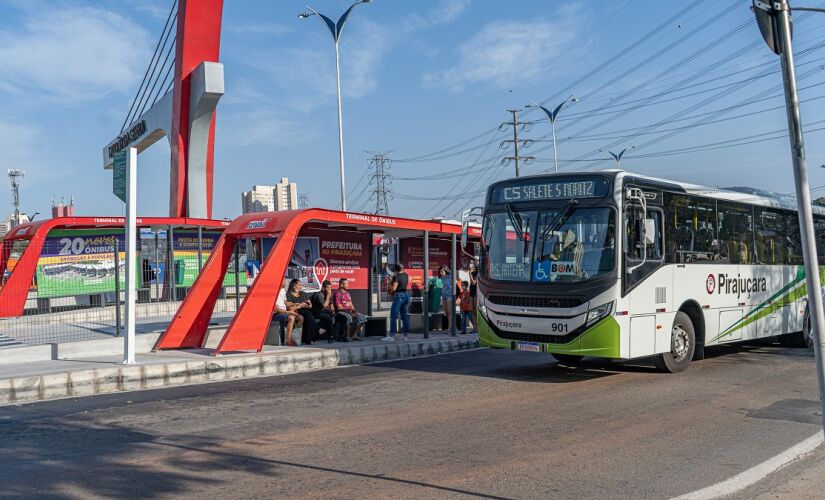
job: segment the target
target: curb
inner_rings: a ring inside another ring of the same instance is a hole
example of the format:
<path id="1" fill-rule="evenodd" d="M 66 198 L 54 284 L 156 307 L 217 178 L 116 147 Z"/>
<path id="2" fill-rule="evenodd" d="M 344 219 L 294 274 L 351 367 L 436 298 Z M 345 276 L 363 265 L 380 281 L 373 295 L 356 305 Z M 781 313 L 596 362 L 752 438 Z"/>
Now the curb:
<path id="1" fill-rule="evenodd" d="M 275 353 L 261 353 L 238 355 L 227 355 L 187 361 L 175 361 L 170 363 L 123 366 L 109 366 L 102 368 L 16 378 L 0 379 L 0 406 L 73 397 L 79 397 L 238 379 L 277 375 L 283 375 L 351 365 L 364 364 L 469 350 L 480 347 L 478 340 L 471 338 L 451 338 L 329 349 L 304 349 Z"/>

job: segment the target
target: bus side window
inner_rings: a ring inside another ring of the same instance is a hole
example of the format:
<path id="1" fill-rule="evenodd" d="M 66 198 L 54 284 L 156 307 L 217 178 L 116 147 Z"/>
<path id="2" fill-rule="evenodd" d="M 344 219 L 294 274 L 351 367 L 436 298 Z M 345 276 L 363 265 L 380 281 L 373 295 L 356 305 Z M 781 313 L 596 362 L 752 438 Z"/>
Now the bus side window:
<path id="1" fill-rule="evenodd" d="M 780 265 L 788 263 L 788 251 L 791 250 L 786 240 L 787 230 L 785 212 L 776 209 L 764 207 L 755 207 L 755 234 L 758 262 L 767 265 Z"/>
<path id="2" fill-rule="evenodd" d="M 820 264 L 825 256 L 825 215 L 814 214 L 814 223 L 816 239 L 816 243 L 817 253 L 819 258 Z"/>
<path id="3" fill-rule="evenodd" d="M 754 245 L 753 224 L 753 214 L 750 206 L 733 202 L 719 202 L 717 208 L 718 230 L 718 244 L 720 256 L 720 261 L 727 263 L 739 263 L 746 264 L 751 263 Z"/>

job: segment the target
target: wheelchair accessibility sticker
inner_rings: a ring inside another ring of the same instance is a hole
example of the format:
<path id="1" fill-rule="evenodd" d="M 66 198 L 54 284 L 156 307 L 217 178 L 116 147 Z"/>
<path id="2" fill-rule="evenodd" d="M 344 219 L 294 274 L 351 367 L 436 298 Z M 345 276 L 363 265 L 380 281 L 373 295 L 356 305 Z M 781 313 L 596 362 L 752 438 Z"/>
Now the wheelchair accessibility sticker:
<path id="1" fill-rule="evenodd" d="M 575 262 L 555 261 L 538 261 L 534 263 L 533 270 L 533 277 L 534 281 L 544 282 L 551 281 L 552 277 L 556 276 L 575 275 Z"/>

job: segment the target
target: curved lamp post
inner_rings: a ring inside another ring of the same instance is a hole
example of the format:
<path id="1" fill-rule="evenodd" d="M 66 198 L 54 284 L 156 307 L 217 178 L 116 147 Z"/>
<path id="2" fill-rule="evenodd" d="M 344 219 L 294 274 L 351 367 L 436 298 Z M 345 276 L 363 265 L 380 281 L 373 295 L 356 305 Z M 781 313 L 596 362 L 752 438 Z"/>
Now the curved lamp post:
<path id="1" fill-rule="evenodd" d="M 347 9 L 336 22 L 308 6 L 306 7 L 307 11 L 298 15 L 299 19 L 305 19 L 312 16 L 316 16 L 321 19 L 329 30 L 334 40 L 336 64 L 337 100 L 338 110 L 338 127 L 340 178 L 341 200 L 341 209 L 346 212 L 345 174 L 342 123 L 342 112 L 341 93 L 340 74 L 339 51 L 339 41 L 342 30 L 354 7 L 363 3 L 368 3 L 372 0 L 358 0 Z"/>
<path id="2" fill-rule="evenodd" d="M 558 173 L 557 151 L 556 144 L 555 121 L 560 111 L 565 104 L 569 102 L 578 102 L 578 98 L 571 95 L 557 106 L 553 111 L 533 101 L 526 107 L 536 107 L 543 111 L 551 123 L 552 133 L 554 168 L 554 172 Z"/>
<path id="3" fill-rule="evenodd" d="M 621 160 L 626 152 L 634 149 L 637 147 L 635 145 L 627 147 L 617 154 L 611 151 L 607 151 L 608 154 L 616 161 L 617 167 L 618 168 L 619 168 Z M 602 151 L 604 150 L 599 150 Z"/>

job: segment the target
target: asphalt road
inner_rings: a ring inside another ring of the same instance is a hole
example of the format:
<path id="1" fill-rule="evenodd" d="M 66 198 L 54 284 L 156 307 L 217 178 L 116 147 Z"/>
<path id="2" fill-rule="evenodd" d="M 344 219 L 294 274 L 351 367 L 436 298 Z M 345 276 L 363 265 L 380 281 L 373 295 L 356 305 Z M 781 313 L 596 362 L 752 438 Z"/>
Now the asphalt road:
<path id="1" fill-rule="evenodd" d="M 818 431 L 816 379 L 812 351 L 765 346 L 716 349 L 682 375 L 657 374 L 651 366 L 595 363 L 579 368 L 560 366 L 547 355 L 483 350 L 303 374 L 0 408 L 0 496 L 101 497 L 196 497 L 465 498 L 469 496 L 525 498 L 668 498 L 719 482 L 798 443 Z"/>

